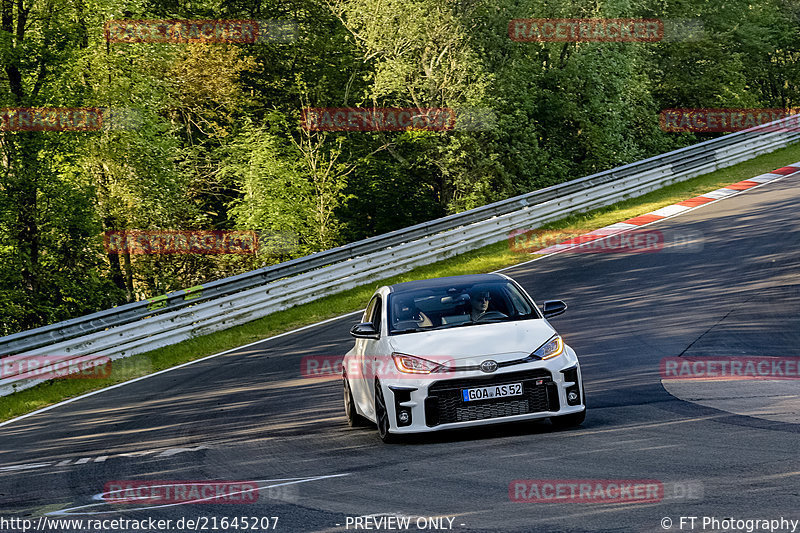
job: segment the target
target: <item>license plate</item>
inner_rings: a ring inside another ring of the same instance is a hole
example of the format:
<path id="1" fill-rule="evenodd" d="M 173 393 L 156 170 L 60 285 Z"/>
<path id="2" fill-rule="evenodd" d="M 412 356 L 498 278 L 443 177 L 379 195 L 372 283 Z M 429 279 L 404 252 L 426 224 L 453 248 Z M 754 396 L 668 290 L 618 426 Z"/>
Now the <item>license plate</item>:
<path id="1" fill-rule="evenodd" d="M 521 395 L 523 394 L 523 388 L 522 383 L 509 384 L 467 389 L 462 389 L 462 398 L 464 402 L 497 398 Z"/>

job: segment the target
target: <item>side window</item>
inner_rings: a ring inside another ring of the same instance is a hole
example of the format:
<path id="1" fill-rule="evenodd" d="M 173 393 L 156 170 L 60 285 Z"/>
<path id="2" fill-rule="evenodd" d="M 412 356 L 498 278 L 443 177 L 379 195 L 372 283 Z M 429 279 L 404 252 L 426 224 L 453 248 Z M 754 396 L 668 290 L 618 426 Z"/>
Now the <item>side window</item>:
<path id="1" fill-rule="evenodd" d="M 513 315 L 526 315 L 531 314 L 532 310 L 530 306 L 524 301 L 522 294 L 515 290 L 513 286 L 506 286 L 504 289 L 504 293 L 509 297 L 512 302 L 513 309 Z M 512 313 L 505 313 L 511 315 Z"/>
<path id="2" fill-rule="evenodd" d="M 379 332 L 381 331 L 382 307 L 382 301 L 380 297 L 376 296 L 373 301 L 374 305 L 371 316 L 370 320 L 373 324 L 376 330 Z"/>

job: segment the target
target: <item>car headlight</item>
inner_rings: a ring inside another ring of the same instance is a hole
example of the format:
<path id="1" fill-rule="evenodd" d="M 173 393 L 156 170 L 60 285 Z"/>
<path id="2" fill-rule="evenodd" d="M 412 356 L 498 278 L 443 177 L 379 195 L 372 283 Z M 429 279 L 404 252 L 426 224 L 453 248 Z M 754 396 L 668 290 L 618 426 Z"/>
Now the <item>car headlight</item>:
<path id="1" fill-rule="evenodd" d="M 418 357 L 400 353 L 392 353 L 392 357 L 397 368 L 401 372 L 415 374 L 428 374 L 438 370 L 442 365 L 438 363 Z"/>
<path id="2" fill-rule="evenodd" d="M 536 356 L 543 360 L 556 357 L 562 354 L 564 350 L 564 344 L 560 335 L 556 335 L 539 348 L 534 351 L 532 355 Z"/>

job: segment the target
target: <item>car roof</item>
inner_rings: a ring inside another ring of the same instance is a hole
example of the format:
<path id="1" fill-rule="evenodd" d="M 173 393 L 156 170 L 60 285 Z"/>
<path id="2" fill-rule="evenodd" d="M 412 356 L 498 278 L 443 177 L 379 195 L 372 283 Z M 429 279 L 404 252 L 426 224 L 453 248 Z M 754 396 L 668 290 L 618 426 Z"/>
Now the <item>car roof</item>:
<path id="1" fill-rule="evenodd" d="M 399 283 L 389 286 L 390 292 L 402 292 L 426 289 L 447 287 L 456 284 L 472 284 L 490 282 L 495 282 L 508 279 L 501 274 L 491 273 L 489 274 L 480 274 L 443 277 Z"/>

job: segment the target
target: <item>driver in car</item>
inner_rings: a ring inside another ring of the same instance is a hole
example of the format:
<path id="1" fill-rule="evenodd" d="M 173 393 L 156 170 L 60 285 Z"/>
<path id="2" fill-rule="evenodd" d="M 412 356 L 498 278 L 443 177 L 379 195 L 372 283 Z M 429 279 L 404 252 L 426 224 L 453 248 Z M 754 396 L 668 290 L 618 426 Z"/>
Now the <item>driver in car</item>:
<path id="1" fill-rule="evenodd" d="M 477 287 L 473 287 L 469 292 L 471 309 L 470 312 L 470 318 L 473 323 L 483 319 L 495 319 L 508 318 L 505 314 L 495 310 L 489 311 L 489 307 L 491 300 L 491 292 L 485 288 Z"/>

